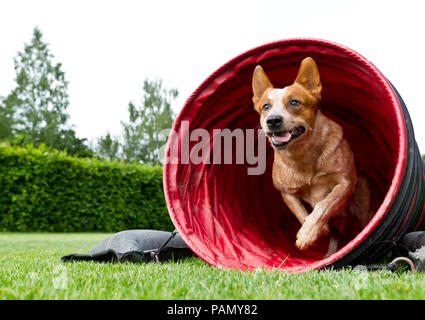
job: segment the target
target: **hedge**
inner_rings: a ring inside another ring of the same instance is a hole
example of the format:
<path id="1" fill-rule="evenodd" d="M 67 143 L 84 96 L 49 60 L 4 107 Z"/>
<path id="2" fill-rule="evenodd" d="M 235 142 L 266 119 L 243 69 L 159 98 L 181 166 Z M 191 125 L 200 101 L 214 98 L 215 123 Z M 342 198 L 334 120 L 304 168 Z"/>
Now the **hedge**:
<path id="1" fill-rule="evenodd" d="M 173 226 L 168 214 L 164 199 L 161 168 L 106 160 L 74 158 L 62 152 L 49 150 L 43 146 L 36 148 L 29 146 L 23 148 L 0 144 L 0 231 L 40 231 L 63 232 L 97 231 L 114 232 L 129 229 L 147 229 L 172 230 Z"/>

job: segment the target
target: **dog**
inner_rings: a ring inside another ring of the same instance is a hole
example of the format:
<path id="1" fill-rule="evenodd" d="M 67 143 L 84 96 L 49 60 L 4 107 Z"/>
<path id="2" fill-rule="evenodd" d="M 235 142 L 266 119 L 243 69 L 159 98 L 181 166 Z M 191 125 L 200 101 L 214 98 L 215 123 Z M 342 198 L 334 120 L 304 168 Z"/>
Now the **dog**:
<path id="1" fill-rule="evenodd" d="M 280 192 L 285 204 L 302 225 L 297 233 L 295 245 L 301 251 L 313 246 L 320 237 L 330 235 L 329 248 L 324 258 L 337 251 L 340 235 L 329 224 L 330 220 L 338 217 L 344 219 L 355 218 L 363 229 L 372 217 L 370 188 L 367 179 L 363 176 L 357 176 L 353 153 L 343 134 L 343 130 L 341 126 L 324 115 L 319 108 L 322 88 L 318 67 L 310 56 L 302 61 L 296 78 L 293 84 L 282 89 L 274 87 L 261 66 L 257 65 L 253 74 L 252 83 L 254 108 L 259 113 L 261 128 L 267 136 L 274 150 L 274 160 L 272 174 L 274 187 Z M 308 212 L 305 203 L 309 204 L 312 210 Z"/>

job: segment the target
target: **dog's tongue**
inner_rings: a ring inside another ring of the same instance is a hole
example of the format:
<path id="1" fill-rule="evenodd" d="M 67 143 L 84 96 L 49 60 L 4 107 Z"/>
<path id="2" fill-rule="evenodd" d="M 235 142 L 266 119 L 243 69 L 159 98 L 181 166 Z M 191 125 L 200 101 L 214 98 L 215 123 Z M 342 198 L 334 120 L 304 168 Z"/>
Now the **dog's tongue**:
<path id="1" fill-rule="evenodd" d="M 289 132 L 286 132 L 283 136 L 279 136 L 275 135 L 274 138 L 277 142 L 280 142 L 285 143 L 289 141 L 290 141 L 290 140 L 292 136 Z"/>

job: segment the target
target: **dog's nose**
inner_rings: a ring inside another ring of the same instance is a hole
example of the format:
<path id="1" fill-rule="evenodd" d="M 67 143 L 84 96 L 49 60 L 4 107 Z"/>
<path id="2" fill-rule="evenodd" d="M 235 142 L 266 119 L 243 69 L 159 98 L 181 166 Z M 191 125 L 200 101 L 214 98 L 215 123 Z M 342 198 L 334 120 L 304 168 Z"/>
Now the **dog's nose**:
<path id="1" fill-rule="evenodd" d="M 278 129 L 281 127 L 283 120 L 283 119 L 281 116 L 277 115 L 272 115 L 267 118 L 266 122 L 269 128 L 269 129 L 274 130 Z"/>

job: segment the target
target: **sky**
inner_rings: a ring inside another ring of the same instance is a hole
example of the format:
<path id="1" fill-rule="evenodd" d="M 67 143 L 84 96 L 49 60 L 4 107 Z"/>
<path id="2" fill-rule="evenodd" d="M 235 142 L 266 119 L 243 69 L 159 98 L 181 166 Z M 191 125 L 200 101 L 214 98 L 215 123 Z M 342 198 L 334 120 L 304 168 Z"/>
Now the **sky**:
<path id="1" fill-rule="evenodd" d="M 190 95 L 207 77 L 227 61 L 248 50 L 266 43 L 287 38 L 306 37 L 325 39 L 342 44 L 360 53 L 375 65 L 397 88 L 406 104 L 413 122 L 416 137 L 421 153 L 425 153 L 425 94 L 425 1 L 360 0 L 354 1 L 309 0 L 205 1 L 170 1 L 150 0 L 128 1 L 66 0 L 44 1 L 0 0 L 0 96 L 8 94 L 13 87 L 15 77 L 13 58 L 30 40 L 35 26 L 39 27 L 56 61 L 62 63 L 62 68 L 69 83 L 70 115 L 78 136 L 94 142 L 97 138 L 109 131 L 112 135 L 121 135 L 121 122 L 128 119 L 127 109 L 129 101 L 141 101 L 143 79 L 162 79 L 166 87 L 178 89 L 180 94 L 172 106 L 175 112 L 179 112 Z"/>

